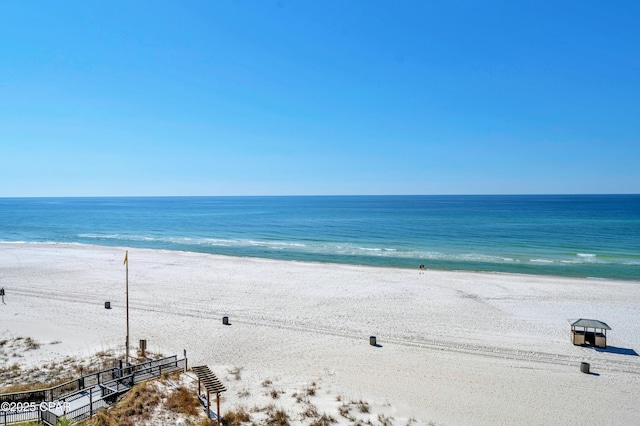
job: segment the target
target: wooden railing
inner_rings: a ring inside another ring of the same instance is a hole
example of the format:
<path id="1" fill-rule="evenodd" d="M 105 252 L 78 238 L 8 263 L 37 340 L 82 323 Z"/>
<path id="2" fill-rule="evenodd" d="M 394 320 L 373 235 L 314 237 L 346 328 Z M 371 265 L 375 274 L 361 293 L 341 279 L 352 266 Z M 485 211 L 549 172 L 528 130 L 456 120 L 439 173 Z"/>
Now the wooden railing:
<path id="1" fill-rule="evenodd" d="M 59 414 L 48 411 L 46 417 L 42 416 L 41 420 L 45 425 L 56 426 L 59 419 L 63 417 L 75 423 L 90 417 L 100 409 L 106 407 L 119 396 L 131 389 L 133 385 L 150 379 L 159 377 L 164 373 L 186 369 L 187 359 L 177 360 L 177 356 L 174 356 L 157 360 L 124 368 L 120 372 L 125 374 L 118 377 L 99 384 L 100 390 L 100 397 L 96 399 L 92 399 L 92 397 L 85 397 L 86 403 L 68 412 Z M 93 395 L 91 389 L 88 394 Z"/>
<path id="2" fill-rule="evenodd" d="M 118 396 L 127 391 L 135 384 L 149 379 L 158 377 L 167 372 L 186 369 L 187 359 L 178 360 L 176 355 L 120 368 L 115 367 L 84 375 L 78 378 L 46 389 L 0 394 L 0 404 L 7 403 L 15 407 L 28 407 L 23 409 L 4 410 L 0 411 L 0 426 L 28 421 L 39 420 L 45 424 L 55 426 L 60 418 L 64 417 L 75 422 L 91 416 L 97 410 L 105 407 Z M 41 408 L 40 403 L 58 402 L 63 403 L 80 398 L 87 398 L 87 403 L 67 413 L 58 413 Z M 100 387 L 100 396 L 93 401 L 91 390 Z M 81 395 L 88 391 L 88 395 Z"/>

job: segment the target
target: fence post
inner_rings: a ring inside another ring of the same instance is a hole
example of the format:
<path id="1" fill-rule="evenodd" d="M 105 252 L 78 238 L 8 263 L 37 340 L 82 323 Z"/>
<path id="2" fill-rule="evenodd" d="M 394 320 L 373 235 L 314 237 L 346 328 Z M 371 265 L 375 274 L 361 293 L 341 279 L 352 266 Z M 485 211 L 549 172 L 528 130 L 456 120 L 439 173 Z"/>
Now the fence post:
<path id="1" fill-rule="evenodd" d="M 90 417 L 91 419 L 93 414 L 93 410 L 92 397 L 93 389 L 91 389 L 89 395 L 89 399 L 90 413 Z"/>

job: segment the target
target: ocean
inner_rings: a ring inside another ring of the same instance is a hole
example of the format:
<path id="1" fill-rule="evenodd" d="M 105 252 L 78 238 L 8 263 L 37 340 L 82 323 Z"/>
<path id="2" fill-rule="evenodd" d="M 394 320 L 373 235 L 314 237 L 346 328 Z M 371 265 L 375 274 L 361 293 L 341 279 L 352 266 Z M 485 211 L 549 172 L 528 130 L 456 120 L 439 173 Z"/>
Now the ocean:
<path id="1" fill-rule="evenodd" d="M 289 260 L 411 268 L 424 264 L 427 269 L 482 271 L 563 276 L 640 280 L 640 195 L 498 195 L 494 196 L 305 196 L 241 197 L 117 197 L 95 198 L 0 198 L 0 241 L 16 243 L 66 243 L 160 249 Z"/>

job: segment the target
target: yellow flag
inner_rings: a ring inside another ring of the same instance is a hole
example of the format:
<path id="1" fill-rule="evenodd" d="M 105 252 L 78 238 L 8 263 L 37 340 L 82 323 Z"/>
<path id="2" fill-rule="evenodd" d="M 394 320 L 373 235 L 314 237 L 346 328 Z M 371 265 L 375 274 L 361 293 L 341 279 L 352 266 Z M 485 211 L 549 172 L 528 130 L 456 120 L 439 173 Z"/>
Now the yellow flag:
<path id="1" fill-rule="evenodd" d="M 128 250 L 125 255 L 125 256 L 123 264 L 127 264 L 128 260 Z"/>

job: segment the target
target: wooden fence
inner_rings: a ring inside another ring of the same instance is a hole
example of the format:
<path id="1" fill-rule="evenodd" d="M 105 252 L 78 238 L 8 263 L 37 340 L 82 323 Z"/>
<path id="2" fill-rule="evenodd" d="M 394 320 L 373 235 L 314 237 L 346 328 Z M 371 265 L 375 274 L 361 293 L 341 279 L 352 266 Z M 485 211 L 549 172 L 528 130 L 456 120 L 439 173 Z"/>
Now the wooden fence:
<path id="1" fill-rule="evenodd" d="M 3 408 L 14 407 L 10 410 L 4 409 L 0 411 L 0 426 L 35 420 L 51 426 L 57 425 L 59 419 L 63 417 L 75 422 L 91 417 L 98 410 L 105 407 L 123 393 L 129 390 L 133 385 L 149 379 L 158 377 L 167 372 L 186 369 L 187 359 L 178 360 L 177 355 L 120 368 L 115 367 L 84 375 L 79 378 L 50 388 L 39 390 L 13 393 L 0 395 L 0 402 Z M 67 412 L 57 410 L 41 409 L 51 402 L 59 403 L 62 407 L 71 400 L 77 407 Z"/>

